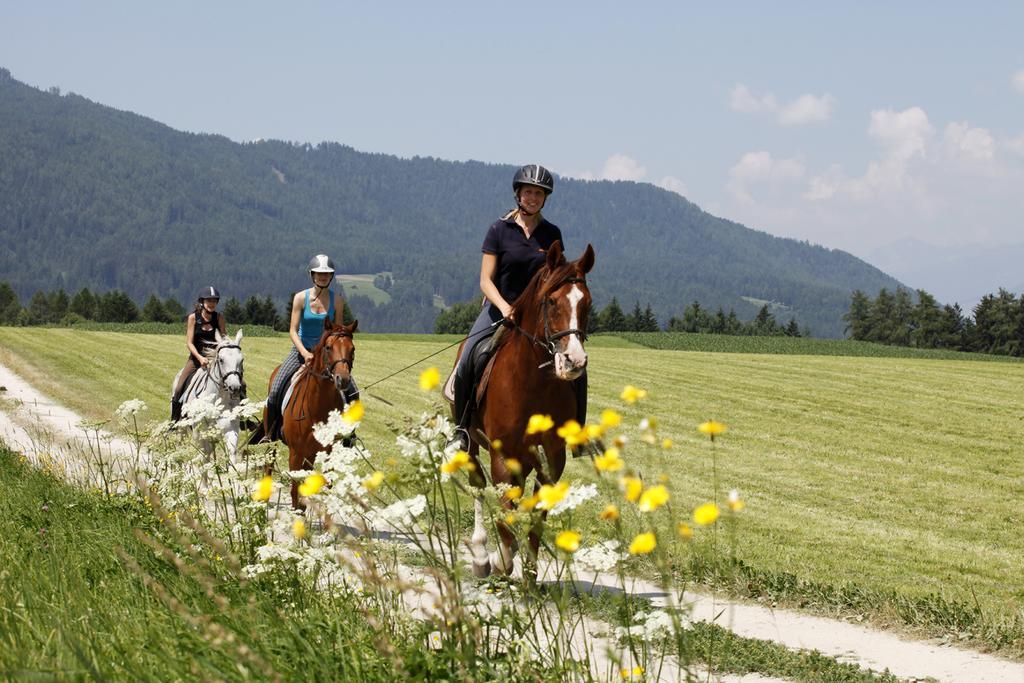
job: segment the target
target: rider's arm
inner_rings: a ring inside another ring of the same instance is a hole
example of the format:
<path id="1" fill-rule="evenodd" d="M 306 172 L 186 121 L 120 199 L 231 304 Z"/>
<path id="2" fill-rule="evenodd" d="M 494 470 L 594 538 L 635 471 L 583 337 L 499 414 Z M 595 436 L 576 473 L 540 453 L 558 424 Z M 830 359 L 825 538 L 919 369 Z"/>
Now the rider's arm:
<path id="1" fill-rule="evenodd" d="M 488 300 L 499 309 L 503 317 L 509 318 L 511 315 L 512 307 L 502 296 L 497 287 L 495 280 L 497 268 L 497 255 L 484 252 L 482 259 L 480 277 L 480 286 L 483 293 Z"/>
<path id="2" fill-rule="evenodd" d="M 219 329 L 222 336 L 226 336 L 226 321 L 224 315 L 220 314 L 218 317 Z"/>
<path id="3" fill-rule="evenodd" d="M 312 354 L 304 347 L 298 333 L 299 324 L 304 306 L 304 297 L 305 289 L 295 294 L 292 304 L 289 333 L 293 344 L 302 358 L 305 360 L 312 358 Z"/>
<path id="4" fill-rule="evenodd" d="M 344 316 L 345 298 L 338 292 L 334 297 L 334 318 L 333 322 L 337 325 L 342 325 L 344 322 Z"/>
<path id="5" fill-rule="evenodd" d="M 205 367 L 207 363 L 206 359 L 197 349 L 194 344 L 195 312 L 188 316 L 186 324 L 186 344 L 190 354 L 194 357 L 201 367 Z"/>

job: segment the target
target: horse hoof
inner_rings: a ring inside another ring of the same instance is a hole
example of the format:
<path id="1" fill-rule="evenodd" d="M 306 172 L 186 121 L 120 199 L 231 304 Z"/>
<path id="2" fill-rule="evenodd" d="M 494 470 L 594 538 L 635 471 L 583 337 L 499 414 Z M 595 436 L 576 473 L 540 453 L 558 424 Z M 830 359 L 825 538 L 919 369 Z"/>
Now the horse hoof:
<path id="1" fill-rule="evenodd" d="M 487 560 L 485 560 L 481 563 L 473 561 L 473 573 L 476 578 L 487 578 L 491 573 L 491 563 Z"/>

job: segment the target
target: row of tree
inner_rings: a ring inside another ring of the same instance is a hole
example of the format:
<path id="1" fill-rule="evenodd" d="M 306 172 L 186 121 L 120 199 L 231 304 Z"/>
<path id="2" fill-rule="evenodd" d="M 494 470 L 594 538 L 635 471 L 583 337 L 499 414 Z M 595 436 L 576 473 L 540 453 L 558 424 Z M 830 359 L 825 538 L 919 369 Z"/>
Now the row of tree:
<path id="1" fill-rule="evenodd" d="M 681 318 L 671 317 L 666 331 L 751 336 L 809 336 L 807 330 L 801 331 L 793 318 L 784 327 L 778 323 L 767 305 L 763 305 L 753 320 L 745 322 L 740 320 L 733 309 L 727 314 L 720 307 L 714 315 L 695 301 L 685 309 Z M 624 312 L 614 296 L 610 303 L 602 310 L 593 312 L 588 321 L 588 332 L 658 332 L 662 329 L 649 303 L 643 310 L 637 300 L 630 315 Z M 437 316 L 434 327 L 437 334 L 467 334 L 480 311 L 481 299 L 456 304 Z"/>
<path id="2" fill-rule="evenodd" d="M 849 338 L 891 345 L 958 350 L 1017 356 L 1024 356 L 1024 293 L 1019 298 L 1001 287 L 998 294 L 987 294 L 973 310 L 973 319 L 965 315 L 958 304 L 940 306 L 932 295 L 923 290 L 916 290 L 916 301 L 910 291 L 898 287 L 893 293 L 883 287 L 874 300 L 859 289 L 853 292 L 849 311 L 844 317 Z"/>

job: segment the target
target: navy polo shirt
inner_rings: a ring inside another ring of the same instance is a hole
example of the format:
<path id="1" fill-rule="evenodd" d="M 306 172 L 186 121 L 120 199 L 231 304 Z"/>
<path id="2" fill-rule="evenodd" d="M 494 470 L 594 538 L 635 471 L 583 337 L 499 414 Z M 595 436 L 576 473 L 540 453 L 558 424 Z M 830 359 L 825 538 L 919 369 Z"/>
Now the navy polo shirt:
<path id="1" fill-rule="evenodd" d="M 513 219 L 500 219 L 491 225 L 486 235 L 482 248 L 483 253 L 497 255 L 496 285 L 503 298 L 511 305 L 526 288 L 535 272 L 543 266 L 547 257 L 547 251 L 555 241 L 562 241 L 562 236 L 559 228 L 542 218 L 528 240 L 521 227 Z"/>

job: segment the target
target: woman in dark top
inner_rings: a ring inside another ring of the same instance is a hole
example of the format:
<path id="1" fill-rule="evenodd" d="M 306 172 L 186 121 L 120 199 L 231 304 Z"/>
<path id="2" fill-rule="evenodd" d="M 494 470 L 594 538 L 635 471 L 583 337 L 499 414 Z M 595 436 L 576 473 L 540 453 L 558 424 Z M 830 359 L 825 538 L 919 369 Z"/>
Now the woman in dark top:
<path id="1" fill-rule="evenodd" d="M 472 328 L 457 365 L 454 387 L 454 409 L 459 447 L 466 451 L 469 442 L 470 406 L 475 380 L 471 360 L 475 346 L 493 334 L 495 323 L 503 319 L 512 321 L 512 305 L 528 284 L 535 273 L 546 262 L 546 252 L 555 241 L 562 241 L 563 251 L 565 246 L 560 229 L 540 215 L 547 198 L 553 192 L 554 182 L 552 174 L 541 165 L 527 165 L 517 170 L 512 183 L 517 206 L 490 226 L 483 242 L 480 275 L 480 286 L 485 298 L 483 307 Z M 586 373 L 575 381 L 578 422 L 584 424 L 586 412 Z"/>
<path id="2" fill-rule="evenodd" d="M 226 335 L 226 323 L 224 317 L 216 310 L 220 297 L 218 290 L 210 285 L 200 291 L 194 311 L 188 316 L 186 324 L 186 345 L 189 351 L 189 356 L 179 377 L 171 402 L 171 421 L 180 420 L 182 407 L 180 401 L 181 395 L 195 371 L 209 364 L 205 353 L 216 346 L 216 332 Z"/>

